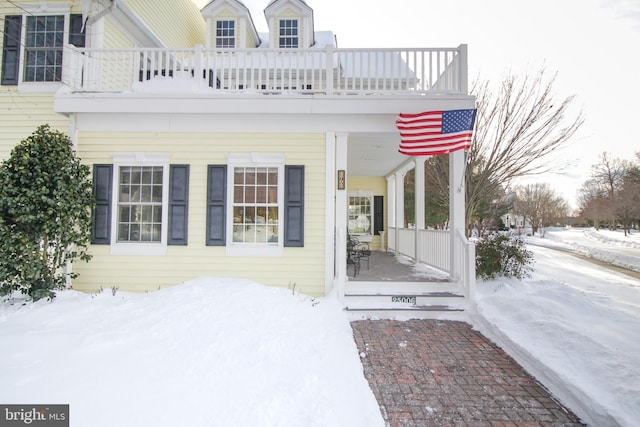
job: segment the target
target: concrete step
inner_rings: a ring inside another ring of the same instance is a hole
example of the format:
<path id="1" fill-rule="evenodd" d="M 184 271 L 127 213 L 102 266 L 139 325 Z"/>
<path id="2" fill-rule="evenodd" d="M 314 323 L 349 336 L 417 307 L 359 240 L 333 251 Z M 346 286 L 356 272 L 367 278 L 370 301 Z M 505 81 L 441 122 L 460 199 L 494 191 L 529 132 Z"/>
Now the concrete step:
<path id="1" fill-rule="evenodd" d="M 396 282 L 349 282 L 346 288 L 344 302 L 345 309 L 352 318 L 395 318 L 399 317 L 420 318 L 439 318 L 445 315 L 463 312 L 465 305 L 465 299 L 461 290 L 455 283 L 431 282 L 412 282 L 408 283 Z"/>
<path id="2" fill-rule="evenodd" d="M 387 281 L 383 282 L 367 281 L 350 281 L 346 283 L 345 294 L 409 294 L 429 292 L 452 292 L 462 294 L 462 289 L 458 284 L 450 282 L 395 282 Z"/>
<path id="3" fill-rule="evenodd" d="M 365 302 L 370 305 L 378 304 L 379 305 L 393 304 L 393 306 L 397 306 L 401 304 L 412 306 L 421 306 L 436 305 L 440 306 L 447 305 L 456 305 L 465 300 L 463 295 L 451 292 L 444 292 L 427 292 L 413 293 L 409 292 L 366 294 L 357 294 L 353 293 L 345 294 L 344 300 L 346 305 L 357 302 Z"/>
<path id="4" fill-rule="evenodd" d="M 449 320 L 464 320 L 463 316 L 464 310 L 461 308 L 457 309 L 446 306 L 426 306 L 420 307 L 416 306 L 411 308 L 348 308 L 345 310 L 350 320 L 379 319 L 440 319 L 445 318 Z"/>

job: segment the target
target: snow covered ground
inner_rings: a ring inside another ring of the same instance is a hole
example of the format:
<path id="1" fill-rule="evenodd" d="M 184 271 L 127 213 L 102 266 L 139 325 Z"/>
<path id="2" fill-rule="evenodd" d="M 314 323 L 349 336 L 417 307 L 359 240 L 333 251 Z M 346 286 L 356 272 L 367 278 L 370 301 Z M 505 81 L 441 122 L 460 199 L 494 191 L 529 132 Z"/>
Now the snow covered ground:
<path id="1" fill-rule="evenodd" d="M 286 426 L 376 427 L 384 425 L 378 406 L 365 379 L 347 318 L 333 297 L 313 299 L 282 289 L 274 289 L 247 281 L 224 279 L 201 279 L 145 295 L 106 291 L 92 296 L 73 291 L 60 292 L 54 303 L 43 301 L 24 305 L 20 297 L 0 301 L 0 403 L 70 404 L 72 426 Z M 536 263 L 532 277 L 522 281 L 501 279 L 477 283 L 477 303 L 467 311 L 468 321 L 510 353 L 566 405 L 592 426 L 635 426 L 640 418 L 640 281 L 550 248 L 555 246 L 640 269 L 640 233 L 626 238 L 621 233 L 589 230 L 559 229 L 547 232 L 546 239 L 528 238 Z"/>
<path id="2" fill-rule="evenodd" d="M 192 427 L 217 426 L 241 427 L 270 426 L 384 426 L 378 405 L 364 376 L 348 320 L 333 297 L 317 300 L 246 281 L 223 279 L 203 279 L 147 294 L 112 293 L 110 289 L 94 296 L 72 291 L 60 292 L 54 303 L 44 301 L 23 305 L 21 299 L 0 303 L 0 404 L 70 404 L 71 426 L 188 426 Z"/>
<path id="3" fill-rule="evenodd" d="M 625 237 L 622 232 L 598 231 L 586 229 L 555 229 L 547 232 L 547 238 L 528 238 L 528 248 L 534 253 L 535 265 L 532 277 L 524 280 L 498 279 L 477 284 L 477 307 L 469 312 L 471 324 L 499 344 L 587 423 L 594 426 L 637 426 L 640 419 L 640 281 L 551 248 L 574 251 L 587 256 L 640 271 L 640 233 Z"/>

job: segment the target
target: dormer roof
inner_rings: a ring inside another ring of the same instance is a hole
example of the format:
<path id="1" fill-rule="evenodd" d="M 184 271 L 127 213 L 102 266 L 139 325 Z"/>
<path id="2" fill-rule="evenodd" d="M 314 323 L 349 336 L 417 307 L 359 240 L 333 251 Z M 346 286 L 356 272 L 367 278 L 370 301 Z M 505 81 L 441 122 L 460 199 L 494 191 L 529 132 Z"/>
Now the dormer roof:
<path id="1" fill-rule="evenodd" d="M 315 40 L 313 9 L 307 5 L 304 0 L 272 0 L 264 10 L 265 17 L 267 21 L 270 33 L 270 40 L 274 46 L 278 46 L 277 42 L 280 30 L 280 21 L 292 19 L 298 21 L 298 39 L 299 47 L 306 48 L 314 46 Z"/>
<path id="2" fill-rule="evenodd" d="M 249 10 L 240 0 L 213 0 L 206 5 L 201 9 L 201 13 L 205 20 L 209 18 L 214 17 L 222 13 L 225 9 L 230 11 L 237 17 L 244 20 L 248 23 L 247 28 L 248 35 L 251 39 L 251 44 L 256 47 L 260 45 L 261 41 L 255 25 Z"/>

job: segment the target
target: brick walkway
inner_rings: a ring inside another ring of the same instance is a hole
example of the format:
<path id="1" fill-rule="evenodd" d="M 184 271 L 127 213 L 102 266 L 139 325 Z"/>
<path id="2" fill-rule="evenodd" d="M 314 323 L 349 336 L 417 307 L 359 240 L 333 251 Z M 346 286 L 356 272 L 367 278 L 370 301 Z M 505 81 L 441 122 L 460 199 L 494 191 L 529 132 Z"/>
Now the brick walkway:
<path id="1" fill-rule="evenodd" d="M 366 377 L 374 394 L 380 405 L 382 413 L 389 427 L 412 426 L 528 426 L 582 426 L 578 418 L 561 405 L 534 379 L 509 356 L 464 322 L 431 320 L 394 321 L 390 320 L 364 320 L 351 323 Z"/>

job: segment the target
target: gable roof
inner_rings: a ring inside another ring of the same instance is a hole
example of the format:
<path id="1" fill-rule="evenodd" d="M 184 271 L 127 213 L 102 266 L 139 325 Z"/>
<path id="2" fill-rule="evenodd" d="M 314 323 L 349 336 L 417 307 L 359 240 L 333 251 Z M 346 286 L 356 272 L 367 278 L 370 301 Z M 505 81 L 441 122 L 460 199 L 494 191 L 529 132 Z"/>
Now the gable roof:
<path id="1" fill-rule="evenodd" d="M 242 1 L 238 0 L 212 0 L 201 9 L 201 13 L 204 18 L 215 15 L 226 5 L 238 16 L 245 17 L 250 24 L 250 28 L 249 30 L 257 46 L 261 43 L 261 39 L 251 15 L 250 11 Z"/>
<path id="2" fill-rule="evenodd" d="M 287 4 L 296 8 L 302 12 L 303 11 L 313 17 L 313 9 L 309 6 L 307 4 L 304 0 L 272 0 L 266 7 L 264 10 L 265 15 L 269 14 L 271 10 L 277 10 Z M 282 2 L 282 5 L 278 4 Z"/>
<path id="3" fill-rule="evenodd" d="M 306 41 L 311 45 L 315 44 L 315 35 L 313 9 L 303 0 L 272 0 L 264 10 L 264 15 L 269 23 L 269 17 L 275 17 L 288 6 L 297 11 L 301 17 L 308 18 L 308 23 L 310 27 L 309 31 L 311 39 Z M 274 32 L 274 29 L 270 30 Z"/>

